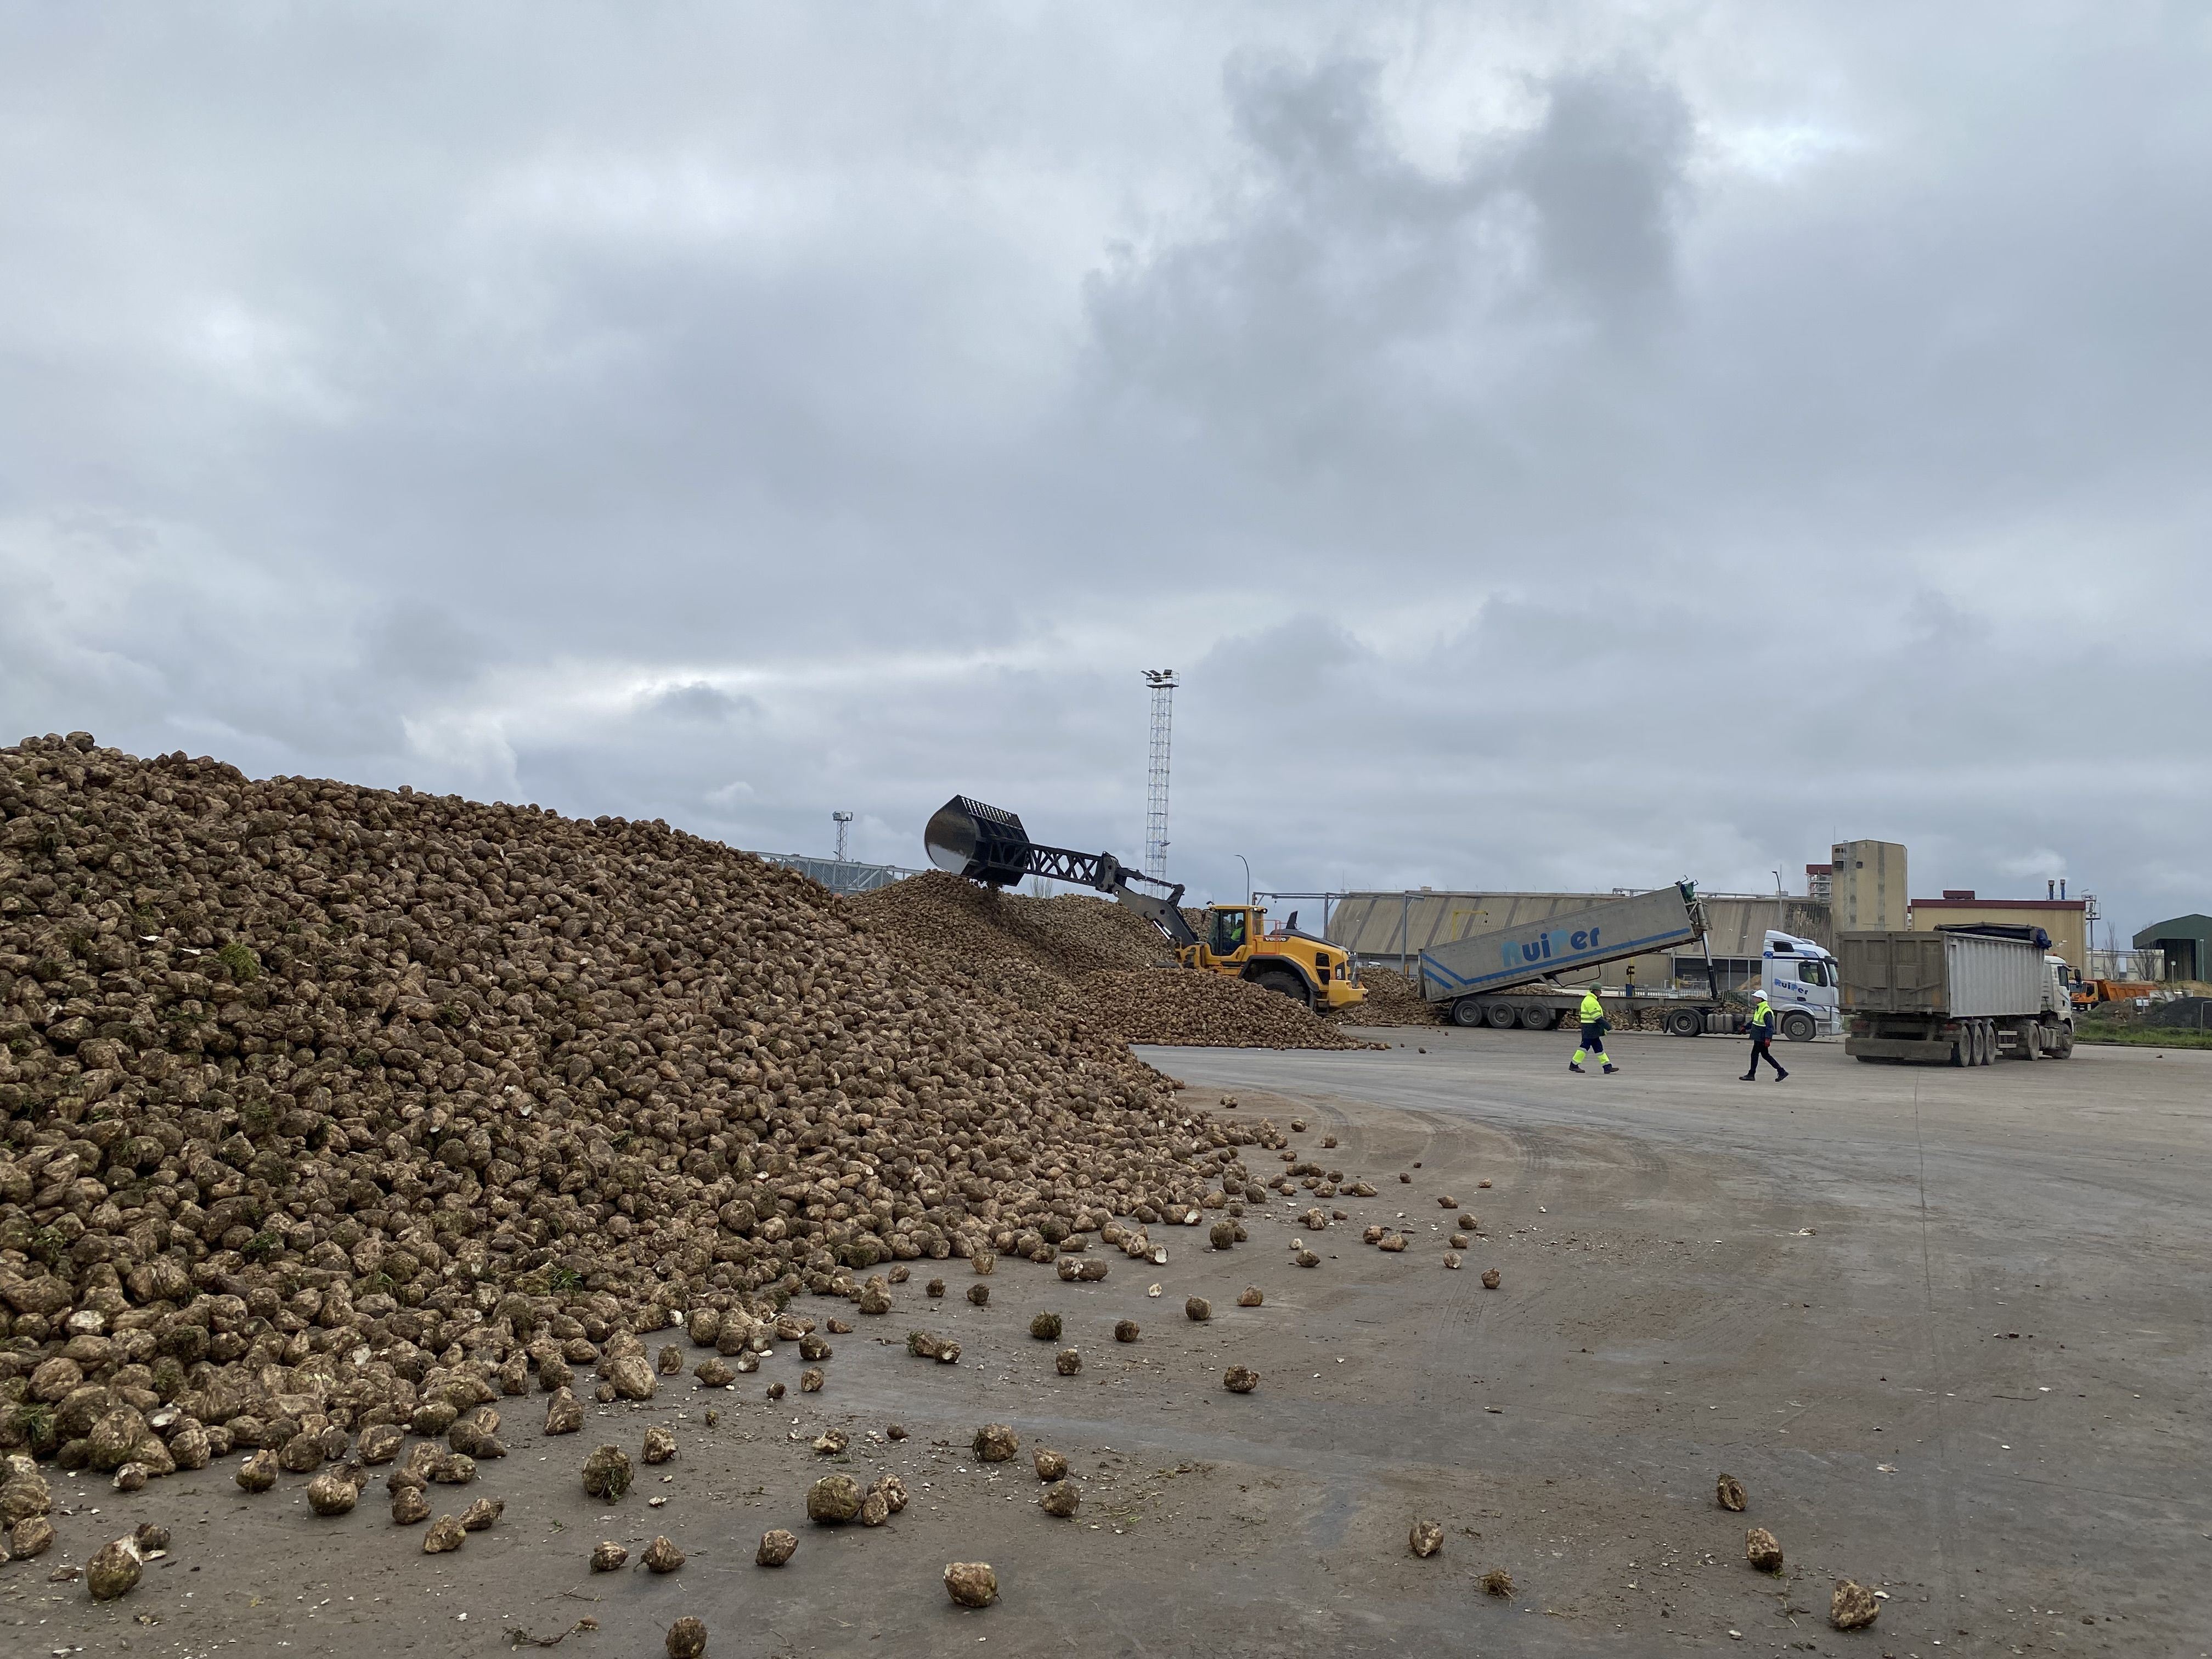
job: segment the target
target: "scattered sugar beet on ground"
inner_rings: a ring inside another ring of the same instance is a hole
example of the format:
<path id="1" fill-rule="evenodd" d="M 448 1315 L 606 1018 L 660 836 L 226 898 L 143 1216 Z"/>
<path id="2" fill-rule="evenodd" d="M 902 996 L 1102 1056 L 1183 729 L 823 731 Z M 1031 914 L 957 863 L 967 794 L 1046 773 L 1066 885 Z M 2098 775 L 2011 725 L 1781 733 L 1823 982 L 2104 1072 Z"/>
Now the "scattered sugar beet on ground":
<path id="1" fill-rule="evenodd" d="M 1269 1124 L 1210 1123 L 1102 1028 L 962 987 L 848 922 L 840 902 L 800 877 L 665 827 L 290 778 L 257 782 L 210 759 L 134 759 L 76 733 L 0 752 L 0 1450 L 161 1474 L 243 1448 L 298 1449 L 379 1423 L 448 1425 L 471 1406 L 539 1381 L 560 1411 L 571 1365 L 597 1368 L 599 1397 L 649 1397 L 656 1372 L 639 1335 L 688 1318 L 745 1368 L 747 1342 L 794 1293 L 842 1295 L 884 1313 L 878 1265 L 997 1249 L 1046 1259 L 1124 1216 L 1194 1215 L 1249 1179 L 1237 1147 L 1282 1139 Z"/>
<path id="2" fill-rule="evenodd" d="M 1148 921 L 1109 899 L 1071 895 L 1044 898 L 994 891 L 943 872 L 930 872 L 845 902 L 848 914 L 886 946 L 928 963 L 953 982 L 979 986 L 1036 1010 L 1075 1019 L 1090 1030 L 1133 1042 L 1209 1046 L 1332 1048 L 1362 1046 L 1292 1000 L 1242 981 L 1175 967 L 1170 944 Z"/>

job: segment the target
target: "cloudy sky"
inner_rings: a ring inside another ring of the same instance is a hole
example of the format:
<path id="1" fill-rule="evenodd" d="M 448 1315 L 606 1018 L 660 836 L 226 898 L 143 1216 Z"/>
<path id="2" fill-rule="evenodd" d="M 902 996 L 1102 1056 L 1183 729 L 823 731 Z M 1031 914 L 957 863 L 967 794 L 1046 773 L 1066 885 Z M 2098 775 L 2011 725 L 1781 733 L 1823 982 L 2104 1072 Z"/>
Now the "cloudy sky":
<path id="1" fill-rule="evenodd" d="M 2212 903 L 2211 469 L 2212 23 L 2193 5 L 2100 4 L 0 4 L 0 737 L 82 727 L 131 749 L 667 820 L 749 848 L 826 851 L 833 809 L 853 810 L 860 856 L 915 864 L 921 820 L 955 790 L 1018 809 L 1039 837 L 1135 856 L 1142 846 L 1147 666 L 1178 669 L 1171 868 L 1201 896 L 1261 886 L 1772 887 L 1844 836 L 1908 842 L 1915 890 L 2094 890 L 2118 930 Z"/>

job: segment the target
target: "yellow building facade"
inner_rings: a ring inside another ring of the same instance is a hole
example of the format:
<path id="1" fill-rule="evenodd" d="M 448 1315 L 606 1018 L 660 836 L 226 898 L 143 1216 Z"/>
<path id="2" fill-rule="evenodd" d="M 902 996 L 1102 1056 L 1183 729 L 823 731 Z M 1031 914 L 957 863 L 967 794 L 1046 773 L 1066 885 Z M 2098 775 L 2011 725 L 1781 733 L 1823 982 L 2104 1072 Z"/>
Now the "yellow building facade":
<path id="1" fill-rule="evenodd" d="M 2068 899 L 2023 900 L 1982 899 L 1972 890 L 1948 890 L 1939 898 L 1911 900 L 1910 928 L 1914 931 L 1934 931 L 1939 928 L 1984 923 L 2042 927 L 2051 938 L 2051 954 L 2057 955 L 2075 969 L 2086 972 L 2087 963 L 2087 926 L 2085 901 Z"/>

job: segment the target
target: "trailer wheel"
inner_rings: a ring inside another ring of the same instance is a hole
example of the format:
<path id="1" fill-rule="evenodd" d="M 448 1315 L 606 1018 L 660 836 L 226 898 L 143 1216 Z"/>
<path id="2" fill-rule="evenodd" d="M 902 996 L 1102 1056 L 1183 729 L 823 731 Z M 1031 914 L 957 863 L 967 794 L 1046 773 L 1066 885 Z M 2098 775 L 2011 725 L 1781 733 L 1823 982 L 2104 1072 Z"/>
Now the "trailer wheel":
<path id="1" fill-rule="evenodd" d="M 1792 1012 L 1784 1016 L 1782 1024 L 1782 1034 L 1788 1041 L 1802 1042 L 1814 1040 L 1817 1029 L 1814 1020 L 1808 1013 Z"/>
<path id="2" fill-rule="evenodd" d="M 1698 1012 L 1688 1009 L 1677 1009 L 1668 1012 L 1663 1026 L 1668 1034 L 1680 1037 L 1697 1037 L 1704 1033 L 1704 1018 Z"/>
<path id="3" fill-rule="evenodd" d="M 1977 1035 L 1980 1065 L 1986 1066 L 1994 1064 L 1996 1057 L 1996 1037 L 1994 1022 L 1986 1019 L 1977 1022 Z"/>
<path id="4" fill-rule="evenodd" d="M 1515 1009 L 1509 1004 L 1494 1003 L 1485 1006 L 1482 1015 L 1490 1027 L 1495 1029 L 1511 1029 L 1516 1023 Z"/>
<path id="5" fill-rule="evenodd" d="M 1451 1014 L 1453 1023 L 1462 1027 L 1475 1027 L 1485 1024 L 1482 1006 L 1475 998 L 1468 997 L 1460 999 L 1452 1005 Z"/>
<path id="6" fill-rule="evenodd" d="M 1549 1031 L 1554 1030 L 1562 1018 L 1562 1011 L 1553 1008 L 1537 1006 L 1527 1006 L 1521 1011 L 1520 1020 L 1523 1028 L 1534 1031 Z"/>
<path id="7" fill-rule="evenodd" d="M 2060 1025 L 2056 1046 L 2052 1052 L 2053 1058 L 2063 1060 L 2071 1058 L 2075 1048 L 2075 1037 L 2071 1024 Z"/>

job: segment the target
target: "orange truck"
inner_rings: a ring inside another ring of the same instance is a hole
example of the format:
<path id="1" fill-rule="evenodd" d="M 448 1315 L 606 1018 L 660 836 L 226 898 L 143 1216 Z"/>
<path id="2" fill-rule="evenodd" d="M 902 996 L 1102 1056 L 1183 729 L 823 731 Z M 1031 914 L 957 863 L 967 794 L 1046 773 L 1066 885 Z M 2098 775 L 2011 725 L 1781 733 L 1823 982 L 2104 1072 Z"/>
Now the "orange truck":
<path id="1" fill-rule="evenodd" d="M 2084 979 L 2075 981 L 2072 989 L 2072 1000 L 2076 1009 L 2093 1008 L 2109 1002 L 2147 1000 L 2155 994 L 2157 988 L 2148 982 L 2118 981 L 2106 979 Z"/>

